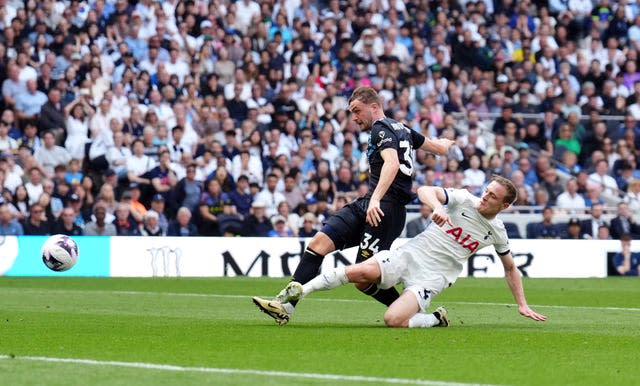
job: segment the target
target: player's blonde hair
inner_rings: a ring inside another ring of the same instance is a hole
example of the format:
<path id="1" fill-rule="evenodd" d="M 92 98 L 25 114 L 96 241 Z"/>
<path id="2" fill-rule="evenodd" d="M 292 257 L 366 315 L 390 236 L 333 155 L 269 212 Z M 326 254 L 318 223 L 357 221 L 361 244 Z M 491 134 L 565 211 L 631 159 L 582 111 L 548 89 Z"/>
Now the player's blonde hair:
<path id="1" fill-rule="evenodd" d="M 517 189 L 511 180 L 499 175 L 493 174 L 491 180 L 496 182 L 505 188 L 507 193 L 504 198 L 505 203 L 511 204 L 516 201 L 517 197 Z"/>
<path id="2" fill-rule="evenodd" d="M 375 103 L 380 105 L 380 98 L 377 92 L 373 88 L 365 86 L 362 86 L 355 89 L 352 94 L 348 102 L 350 104 L 356 100 L 360 101 L 365 104 L 370 104 Z"/>

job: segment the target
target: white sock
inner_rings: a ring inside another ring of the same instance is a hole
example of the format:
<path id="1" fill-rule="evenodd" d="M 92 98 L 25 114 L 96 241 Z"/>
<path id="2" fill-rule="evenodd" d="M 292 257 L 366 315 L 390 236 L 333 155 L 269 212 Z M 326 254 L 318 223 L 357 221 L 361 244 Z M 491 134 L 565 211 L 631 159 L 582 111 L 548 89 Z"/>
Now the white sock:
<path id="1" fill-rule="evenodd" d="M 303 296 L 306 296 L 311 293 L 320 290 L 329 290 L 340 286 L 348 283 L 348 279 L 346 275 L 345 268 L 344 266 L 340 266 L 329 272 L 320 274 L 310 281 L 303 285 Z"/>
<path id="2" fill-rule="evenodd" d="M 282 305 L 287 312 L 291 315 L 295 311 L 295 307 L 290 303 L 284 303 Z"/>
<path id="3" fill-rule="evenodd" d="M 409 321 L 408 326 L 410 328 L 426 328 L 436 326 L 441 322 L 436 318 L 436 316 L 431 313 L 427 314 L 423 313 L 418 313 L 412 317 Z"/>

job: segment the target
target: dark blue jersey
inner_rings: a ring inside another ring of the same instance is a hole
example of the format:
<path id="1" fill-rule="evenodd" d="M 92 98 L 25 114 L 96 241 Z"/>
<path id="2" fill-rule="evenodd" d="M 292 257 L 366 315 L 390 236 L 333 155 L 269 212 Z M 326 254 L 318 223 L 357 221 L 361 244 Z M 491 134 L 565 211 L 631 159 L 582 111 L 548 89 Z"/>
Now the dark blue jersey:
<path id="1" fill-rule="evenodd" d="M 391 185 L 381 200 L 391 201 L 404 205 L 411 201 L 412 197 L 413 150 L 422 146 L 425 140 L 424 136 L 408 128 L 401 123 L 389 118 L 384 118 L 373 123 L 370 136 L 368 141 L 367 154 L 369 165 L 369 191 L 365 198 L 370 198 L 378 183 L 384 161 L 380 154 L 382 150 L 389 148 L 396 149 L 400 167 Z"/>

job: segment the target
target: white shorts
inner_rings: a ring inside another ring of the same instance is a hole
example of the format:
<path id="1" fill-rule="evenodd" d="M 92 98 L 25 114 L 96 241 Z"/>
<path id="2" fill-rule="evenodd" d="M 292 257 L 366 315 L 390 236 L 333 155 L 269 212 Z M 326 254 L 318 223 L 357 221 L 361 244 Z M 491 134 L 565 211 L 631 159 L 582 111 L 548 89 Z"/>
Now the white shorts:
<path id="1" fill-rule="evenodd" d="M 449 284 L 443 275 L 430 270 L 424 265 L 419 264 L 413 259 L 411 251 L 401 248 L 392 251 L 386 250 L 375 254 L 374 257 L 380 266 L 381 276 L 379 287 L 383 289 L 388 289 L 398 284 L 402 283 L 404 287 L 404 291 L 410 291 L 415 295 L 420 307 L 421 311 L 426 311 L 433 297 L 438 294 L 445 288 L 449 286 Z"/>

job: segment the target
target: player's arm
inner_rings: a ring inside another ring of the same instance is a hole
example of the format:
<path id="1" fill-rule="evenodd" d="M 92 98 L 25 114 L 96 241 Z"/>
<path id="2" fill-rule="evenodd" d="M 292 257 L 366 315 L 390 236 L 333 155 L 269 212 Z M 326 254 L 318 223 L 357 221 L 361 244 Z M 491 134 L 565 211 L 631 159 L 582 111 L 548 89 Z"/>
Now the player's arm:
<path id="1" fill-rule="evenodd" d="M 366 221 L 372 226 L 376 226 L 380 223 L 381 219 L 384 214 L 380 207 L 380 201 L 391 185 L 400 167 L 400 163 L 397 154 L 397 150 L 393 148 L 385 148 L 380 153 L 381 157 L 384 161 L 379 180 L 371 196 L 366 215 Z"/>
<path id="2" fill-rule="evenodd" d="M 500 256 L 505 272 L 505 277 L 515 300 L 518 305 L 520 314 L 523 316 L 528 317 L 536 321 L 545 321 L 547 317 L 530 309 L 525 298 L 521 277 L 510 252 Z"/>
<path id="3" fill-rule="evenodd" d="M 453 225 L 450 218 L 443 205 L 447 203 L 448 199 L 446 191 L 442 187 L 428 186 L 421 186 L 417 191 L 418 199 L 432 209 L 432 221 L 439 226 L 442 226 L 446 223 Z"/>
<path id="4" fill-rule="evenodd" d="M 444 138 L 439 138 L 435 139 L 429 138 L 425 138 L 424 143 L 420 147 L 420 149 L 428 152 L 440 155 L 447 155 L 449 152 L 451 147 L 455 142 L 452 140 Z"/>

